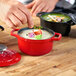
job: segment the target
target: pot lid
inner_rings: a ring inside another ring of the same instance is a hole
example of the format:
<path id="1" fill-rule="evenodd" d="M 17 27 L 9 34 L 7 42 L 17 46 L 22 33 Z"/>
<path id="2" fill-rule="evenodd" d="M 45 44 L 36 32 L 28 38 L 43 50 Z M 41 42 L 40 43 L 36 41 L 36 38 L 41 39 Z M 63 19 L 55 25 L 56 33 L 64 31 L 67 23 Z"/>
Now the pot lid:
<path id="1" fill-rule="evenodd" d="M 8 49 L 5 45 L 0 44 L 0 67 L 7 66 L 9 66 L 15 64 L 21 60 L 21 55 L 14 50 L 12 50 Z"/>

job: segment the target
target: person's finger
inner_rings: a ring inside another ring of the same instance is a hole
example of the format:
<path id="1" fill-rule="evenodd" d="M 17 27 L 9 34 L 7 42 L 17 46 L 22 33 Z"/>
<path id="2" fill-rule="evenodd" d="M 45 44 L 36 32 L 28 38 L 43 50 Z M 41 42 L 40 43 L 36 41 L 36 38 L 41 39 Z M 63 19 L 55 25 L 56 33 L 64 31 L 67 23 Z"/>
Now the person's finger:
<path id="1" fill-rule="evenodd" d="M 15 26 L 15 27 L 22 26 L 22 24 L 20 20 L 12 14 L 11 15 L 10 13 L 9 18 L 11 21 Z"/>
<path id="2" fill-rule="evenodd" d="M 29 28 L 32 28 L 34 24 L 30 13 L 27 9 L 27 8 L 24 7 L 26 6 L 20 5 L 19 8 L 26 16 L 27 17 L 27 21 Z"/>
<path id="3" fill-rule="evenodd" d="M 53 10 L 48 9 L 47 12 L 51 12 Z"/>
<path id="4" fill-rule="evenodd" d="M 47 12 L 50 12 L 54 10 L 54 8 L 48 8 Z"/>
<path id="5" fill-rule="evenodd" d="M 42 12 L 47 12 L 48 8 L 48 7 L 45 6 L 42 10 Z"/>
<path id="6" fill-rule="evenodd" d="M 13 23 L 12 23 L 10 19 L 7 18 L 5 21 L 5 22 L 10 28 L 15 29 L 16 28 Z"/>
<path id="7" fill-rule="evenodd" d="M 32 8 L 32 7 L 35 3 L 35 1 L 34 1 L 26 5 L 24 6 L 29 9 Z"/>
<path id="8" fill-rule="evenodd" d="M 25 14 L 21 11 L 19 9 L 15 9 L 17 10 L 12 13 L 23 23 L 21 24 L 23 24 L 27 23 L 27 19 Z"/>
<path id="9" fill-rule="evenodd" d="M 34 10 L 33 14 L 35 17 L 37 13 L 40 12 L 42 11 L 40 10 L 42 10 L 44 6 L 41 4 L 35 9 L 35 12 Z"/>
<path id="10" fill-rule="evenodd" d="M 32 8 L 31 12 L 32 14 L 35 10 L 35 9 L 42 3 L 36 2 Z"/>

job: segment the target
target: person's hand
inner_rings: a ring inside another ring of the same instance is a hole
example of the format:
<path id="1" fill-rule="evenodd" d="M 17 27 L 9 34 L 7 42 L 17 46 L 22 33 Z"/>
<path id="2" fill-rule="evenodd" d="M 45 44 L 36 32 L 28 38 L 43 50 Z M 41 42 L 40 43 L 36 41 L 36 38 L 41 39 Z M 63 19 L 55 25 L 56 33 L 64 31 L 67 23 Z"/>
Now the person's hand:
<path id="1" fill-rule="evenodd" d="M 2 14 L 1 12 L 2 19 L 8 26 L 14 29 L 19 26 L 23 26 L 21 25 L 24 24 L 28 23 L 28 25 L 31 29 L 33 27 L 33 23 L 32 18 L 30 13 L 25 6 L 21 3 L 16 1 L 16 2 L 11 3 L 11 2 L 5 4 L 1 7 L 0 8 L 1 8 L 4 10 L 2 12 L 1 10 Z M 3 9 L 3 6 L 5 8 Z"/>
<path id="2" fill-rule="evenodd" d="M 39 12 L 49 12 L 53 11 L 53 8 L 54 10 L 56 3 L 57 5 L 58 0 L 34 0 L 33 2 L 26 5 L 25 6 L 30 9 L 31 8 L 33 9 L 31 11 L 34 16 L 37 16 L 35 15 Z"/>

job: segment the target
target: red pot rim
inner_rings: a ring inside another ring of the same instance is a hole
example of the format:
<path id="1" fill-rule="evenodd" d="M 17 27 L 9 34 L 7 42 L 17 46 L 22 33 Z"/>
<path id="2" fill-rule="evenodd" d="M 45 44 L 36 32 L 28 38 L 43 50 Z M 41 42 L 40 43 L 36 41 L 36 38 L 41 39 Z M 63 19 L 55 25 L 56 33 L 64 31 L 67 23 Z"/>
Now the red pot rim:
<path id="1" fill-rule="evenodd" d="M 56 41 L 60 40 L 62 36 L 60 33 L 57 33 L 51 30 L 51 31 L 53 34 L 53 36 L 47 39 L 38 40 L 28 39 L 22 37 L 18 34 L 23 30 L 27 29 L 29 28 L 24 28 L 22 29 L 15 29 L 11 31 L 11 35 L 17 37 L 19 39 L 30 42 L 41 42 L 54 41 L 55 40 Z M 16 34 L 14 34 L 14 31 L 18 31 L 18 33 Z M 55 35 L 58 35 L 57 39 L 56 37 L 55 39 Z"/>

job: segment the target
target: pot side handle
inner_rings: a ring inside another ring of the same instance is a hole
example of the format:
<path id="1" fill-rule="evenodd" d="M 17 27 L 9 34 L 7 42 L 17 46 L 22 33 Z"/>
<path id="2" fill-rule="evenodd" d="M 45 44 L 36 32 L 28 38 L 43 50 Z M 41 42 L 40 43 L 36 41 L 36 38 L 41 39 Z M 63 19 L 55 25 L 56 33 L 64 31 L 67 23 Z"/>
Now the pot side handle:
<path id="1" fill-rule="evenodd" d="M 61 40 L 62 36 L 60 33 L 56 33 L 55 31 L 55 35 L 52 39 L 53 41 L 57 41 Z M 54 37 L 57 36 L 59 37 Z"/>
<path id="2" fill-rule="evenodd" d="M 0 24 L 0 27 L 1 31 L 4 31 L 4 26 L 3 28 Z"/>
<path id="3" fill-rule="evenodd" d="M 75 25 L 76 23 L 76 16 L 73 14 L 71 13 L 67 14 L 71 17 L 72 21 L 72 23 L 70 24 Z"/>
<path id="4" fill-rule="evenodd" d="M 11 31 L 11 35 L 17 37 L 18 37 L 18 34 L 14 34 L 14 32 L 19 30 L 21 29 L 14 29 Z"/>

